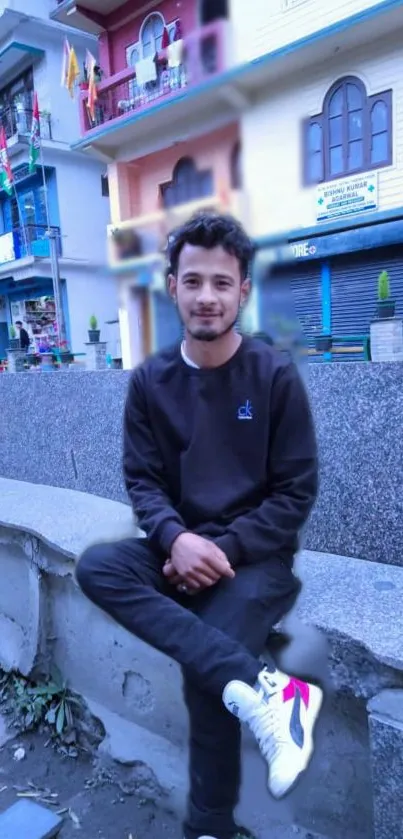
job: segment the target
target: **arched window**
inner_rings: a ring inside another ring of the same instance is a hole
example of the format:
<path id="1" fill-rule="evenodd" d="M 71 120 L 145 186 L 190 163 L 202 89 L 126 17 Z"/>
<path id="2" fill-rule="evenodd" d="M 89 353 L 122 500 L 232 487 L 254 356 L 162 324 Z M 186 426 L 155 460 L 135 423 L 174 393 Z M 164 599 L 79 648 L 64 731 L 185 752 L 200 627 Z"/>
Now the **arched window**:
<path id="1" fill-rule="evenodd" d="M 231 153 L 230 166 L 230 173 L 231 189 L 238 190 L 242 188 L 242 175 L 241 152 L 241 145 L 239 141 L 237 141 L 233 148 Z"/>
<path id="2" fill-rule="evenodd" d="M 324 101 L 323 112 L 306 120 L 304 124 L 304 180 L 306 185 L 334 179 L 382 166 L 389 165 L 392 161 L 392 95 L 390 91 L 368 97 L 363 83 L 355 77 L 347 77 L 336 82 L 329 90 Z"/>
<path id="3" fill-rule="evenodd" d="M 165 21 L 163 15 L 156 12 L 149 15 L 143 22 L 140 32 L 140 41 L 142 56 L 142 58 L 152 57 L 161 50 L 163 34 L 165 26 Z"/>
<path id="4" fill-rule="evenodd" d="M 172 180 L 165 184 L 161 184 L 160 188 L 163 206 L 167 208 L 193 201 L 213 194 L 213 178 L 211 170 L 198 170 L 192 157 L 184 157 L 178 161 L 173 171 Z"/>

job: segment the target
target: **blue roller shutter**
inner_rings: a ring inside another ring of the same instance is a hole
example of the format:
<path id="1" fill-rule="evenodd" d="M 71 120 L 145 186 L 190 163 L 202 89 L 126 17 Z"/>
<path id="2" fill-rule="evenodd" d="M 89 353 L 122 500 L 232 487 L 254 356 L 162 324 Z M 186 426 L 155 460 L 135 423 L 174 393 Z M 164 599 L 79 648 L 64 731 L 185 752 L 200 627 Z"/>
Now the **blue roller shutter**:
<path id="1" fill-rule="evenodd" d="M 314 347 L 315 337 L 322 332 L 322 309 L 320 267 L 320 262 L 313 262 L 296 264 L 282 268 L 274 268 L 269 277 L 263 282 L 259 291 L 260 313 L 259 311 L 260 330 L 275 336 L 277 325 L 283 317 L 288 322 L 294 321 L 300 335 L 304 337 L 306 344 L 310 347 Z"/>
<path id="2" fill-rule="evenodd" d="M 173 302 L 167 293 L 158 291 L 152 293 L 153 318 L 154 328 L 154 342 L 153 351 L 161 350 L 171 346 L 182 339 L 183 333 L 183 328 L 178 316 L 177 310 Z"/>
<path id="3" fill-rule="evenodd" d="M 334 259 L 331 264 L 331 303 L 332 335 L 339 336 L 369 334 L 370 324 L 376 313 L 377 303 L 377 285 L 379 274 L 383 269 L 389 273 L 391 288 L 391 297 L 396 300 L 396 314 L 403 315 L 403 247 L 397 247 L 376 250 Z M 333 360 L 360 360 L 355 356 L 335 356 Z"/>

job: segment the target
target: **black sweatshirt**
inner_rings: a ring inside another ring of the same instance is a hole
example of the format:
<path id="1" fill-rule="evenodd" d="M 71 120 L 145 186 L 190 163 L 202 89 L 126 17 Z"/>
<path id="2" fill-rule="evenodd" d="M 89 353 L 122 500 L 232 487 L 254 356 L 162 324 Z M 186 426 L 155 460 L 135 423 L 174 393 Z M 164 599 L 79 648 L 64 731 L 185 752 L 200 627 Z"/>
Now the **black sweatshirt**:
<path id="1" fill-rule="evenodd" d="M 129 385 L 124 418 L 124 472 L 126 485 L 139 525 L 146 533 L 151 547 L 168 559 L 173 541 L 181 532 L 190 531 L 211 539 L 223 550 L 232 564 L 258 562 L 273 557 L 291 563 L 298 544 L 298 534 L 309 514 L 317 493 L 317 451 L 313 422 L 305 388 L 294 365 L 271 347 L 256 339 L 244 338 L 238 350 L 230 360 L 218 368 L 192 368 L 183 360 L 179 346 L 151 356 L 133 372 Z"/>

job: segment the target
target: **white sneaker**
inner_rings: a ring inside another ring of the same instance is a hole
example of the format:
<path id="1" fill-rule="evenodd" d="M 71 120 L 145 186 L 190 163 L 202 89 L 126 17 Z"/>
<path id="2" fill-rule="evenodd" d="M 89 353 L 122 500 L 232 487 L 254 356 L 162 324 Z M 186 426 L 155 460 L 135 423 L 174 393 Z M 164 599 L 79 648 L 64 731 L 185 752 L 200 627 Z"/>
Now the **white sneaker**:
<path id="1" fill-rule="evenodd" d="M 269 790 L 276 799 L 284 796 L 294 785 L 303 771 L 307 768 L 314 750 L 313 733 L 323 699 L 323 692 L 319 687 L 290 677 L 277 670 L 272 673 L 265 668 L 258 676 L 257 686 L 253 688 L 240 681 L 233 681 L 227 684 L 223 693 L 223 701 L 227 709 L 242 721 L 248 724 L 258 743 L 262 754 L 269 765 Z"/>

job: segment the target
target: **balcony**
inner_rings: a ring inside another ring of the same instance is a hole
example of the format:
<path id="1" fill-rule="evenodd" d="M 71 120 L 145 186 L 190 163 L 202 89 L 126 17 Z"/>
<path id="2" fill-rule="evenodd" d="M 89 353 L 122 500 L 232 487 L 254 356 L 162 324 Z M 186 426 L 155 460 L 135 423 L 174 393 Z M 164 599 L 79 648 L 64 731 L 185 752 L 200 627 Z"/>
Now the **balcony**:
<path id="1" fill-rule="evenodd" d="M 50 16 L 54 20 L 65 25 L 77 28 L 90 34 L 98 34 L 108 28 L 108 18 L 112 17 L 114 12 L 125 4 L 125 0 L 78 0 L 56 0 L 56 5 Z"/>
<path id="2" fill-rule="evenodd" d="M 0 236 L 0 269 L 5 265 L 20 259 L 29 258 L 37 258 L 41 259 L 50 257 L 50 245 L 47 233 L 48 229 L 46 225 L 35 225 L 27 224 L 24 228 L 18 227 Z M 57 232 L 57 239 L 59 247 L 59 255 L 61 255 L 61 240 L 59 227 L 51 226 L 51 230 Z"/>
<path id="3" fill-rule="evenodd" d="M 0 110 L 0 123 L 4 130 L 10 145 L 15 151 L 17 146 L 26 145 L 29 139 L 32 125 L 33 110 L 17 106 L 9 106 Z M 40 112 L 40 132 L 42 140 L 52 140 L 52 135 L 51 118 L 49 112 Z"/>
<path id="4" fill-rule="evenodd" d="M 167 132 L 167 119 L 164 106 L 170 105 L 171 129 L 182 130 L 180 123 L 183 119 L 183 130 L 189 129 L 189 117 L 203 121 L 209 116 L 208 110 L 215 106 L 217 115 L 225 108 L 225 98 L 215 90 L 216 80 L 228 66 L 229 47 L 228 40 L 228 21 L 220 20 L 194 31 L 183 39 L 183 52 L 178 66 L 170 66 L 168 50 L 162 50 L 157 57 L 157 80 L 141 85 L 137 82 L 135 67 L 128 67 L 118 73 L 99 82 L 97 86 L 98 98 L 95 109 L 95 118 L 91 119 L 88 107 L 88 90 L 81 91 L 80 106 L 80 118 L 83 140 L 75 145 L 84 148 L 91 147 L 110 154 L 112 147 L 118 149 L 133 138 L 140 140 L 147 134 L 162 129 Z M 197 96 L 188 95 L 192 89 Z M 136 123 L 135 133 L 132 124 Z"/>
<path id="5" fill-rule="evenodd" d="M 112 270 L 119 271 L 136 269 L 138 285 L 147 285 L 153 282 L 152 272 L 156 271 L 156 281 L 161 282 L 160 274 L 165 258 L 164 254 L 169 234 L 198 211 L 207 210 L 218 212 L 229 212 L 246 224 L 246 210 L 245 193 L 235 190 L 230 192 L 227 199 L 214 195 L 153 213 L 141 216 L 116 224 L 109 225 L 107 233 L 108 261 Z"/>

